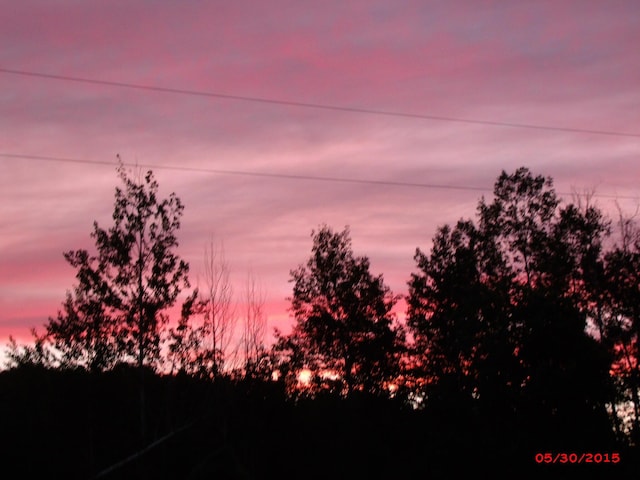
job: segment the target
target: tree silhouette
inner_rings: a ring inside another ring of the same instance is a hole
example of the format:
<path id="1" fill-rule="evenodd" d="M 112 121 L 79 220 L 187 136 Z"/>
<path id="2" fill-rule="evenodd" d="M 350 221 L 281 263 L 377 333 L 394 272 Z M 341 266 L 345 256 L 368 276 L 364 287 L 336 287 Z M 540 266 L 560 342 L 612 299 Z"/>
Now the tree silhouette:
<path id="1" fill-rule="evenodd" d="M 183 373 L 193 377 L 210 378 L 211 370 L 209 351 L 205 345 L 207 325 L 203 322 L 197 324 L 193 317 L 199 311 L 198 290 L 195 290 L 185 301 L 182 306 L 181 316 L 176 326 L 169 329 L 167 336 L 167 349 L 166 358 L 171 369 L 171 374 L 178 374 Z"/>
<path id="2" fill-rule="evenodd" d="M 56 362 L 55 356 L 52 351 L 46 334 L 39 334 L 35 328 L 31 328 L 31 333 L 33 340 L 33 345 L 19 345 L 13 336 L 9 336 L 9 343 L 5 352 L 8 360 L 5 365 L 11 369 L 15 368 L 28 367 L 51 368 Z"/>
<path id="3" fill-rule="evenodd" d="M 291 306 L 296 322 L 291 335 L 279 337 L 278 349 L 286 355 L 286 373 L 294 378 L 302 368 L 312 371 L 315 388 L 336 389 L 340 394 L 347 395 L 356 390 L 372 393 L 382 393 L 397 374 L 399 353 L 403 339 L 403 332 L 395 322 L 391 311 L 397 299 L 384 283 L 381 275 L 374 277 L 369 271 L 369 261 L 367 257 L 354 257 L 348 228 L 338 234 L 326 226 L 322 226 L 317 232 L 312 232 L 313 241 L 312 254 L 306 265 L 291 271 L 291 280 L 294 284 Z"/>
<path id="4" fill-rule="evenodd" d="M 483 378 L 484 372 L 494 366 L 497 370 L 495 375 L 502 376 L 514 368 L 509 344 L 501 345 L 502 336 L 506 334 L 505 317 L 506 298 L 499 287 L 507 284 L 501 277 L 488 278 L 486 271 L 504 274 L 504 266 L 497 263 L 496 253 L 484 248 L 480 233 L 471 221 L 461 221 L 453 228 L 446 226 L 441 227 L 434 238 L 431 254 L 427 255 L 418 249 L 415 258 L 421 273 L 412 275 L 408 300 L 408 325 L 413 334 L 417 360 L 421 367 L 417 373 L 428 379 L 427 387 L 431 401 L 440 398 L 443 402 L 466 401 L 478 396 L 481 383 L 494 381 L 494 378 Z"/>
<path id="5" fill-rule="evenodd" d="M 225 255 L 224 246 L 221 241 L 217 246 L 212 238 L 205 249 L 204 260 L 204 268 L 205 284 L 201 293 L 197 311 L 204 316 L 204 329 L 208 368 L 211 376 L 216 377 L 224 372 L 226 364 L 230 364 L 232 353 L 232 346 L 237 320 L 233 298 L 233 289 L 230 279 L 230 268 Z"/>
<path id="6" fill-rule="evenodd" d="M 144 372 L 146 368 L 156 369 L 161 359 L 161 333 L 168 320 L 166 310 L 174 304 L 181 288 L 188 286 L 188 265 L 173 252 L 178 245 L 176 235 L 184 207 L 179 198 L 172 193 L 166 200 L 158 198 L 158 184 L 150 170 L 143 178 L 132 179 L 121 164 L 117 170 L 124 186 L 116 188 L 113 216 L 114 225 L 105 231 L 96 221 L 91 236 L 95 242 L 97 253 L 92 255 L 86 250 L 69 251 L 65 255 L 66 260 L 77 269 L 76 277 L 78 282 L 73 295 L 69 294 L 61 312 L 46 325 L 47 335 L 61 352 L 64 361 L 96 370 L 109 368 L 116 360 L 134 362 L 140 373 L 140 417 L 141 437 L 145 438 L 145 403 Z"/>
<path id="7" fill-rule="evenodd" d="M 471 221 L 461 221 L 453 228 L 445 226 L 438 230 L 429 256 L 417 249 L 416 260 L 421 273 L 412 275 L 409 298 L 408 323 L 415 338 L 429 383 L 425 391 L 431 400 L 456 401 L 504 411 L 528 412 L 531 417 L 551 418 L 570 417 L 577 420 L 580 415 L 603 414 L 608 382 L 609 360 L 603 347 L 585 331 L 590 314 L 585 291 L 599 260 L 602 239 L 609 228 L 595 209 L 580 210 L 572 204 L 561 208 L 550 179 L 533 175 L 524 167 L 511 174 L 501 173 L 495 185 L 493 202 L 487 203 L 483 198 L 478 205 L 478 227 Z"/>
<path id="8" fill-rule="evenodd" d="M 108 287 L 98 271 L 92 267 L 90 258 L 86 251 L 65 253 L 65 257 L 70 264 L 78 269 L 79 284 L 74 288 L 73 294 L 69 291 L 63 306 L 63 310 L 59 311 L 56 318 L 50 317 L 46 326 L 46 335 L 60 355 L 60 365 L 68 367 L 80 367 L 95 372 L 111 369 L 121 356 L 118 347 L 118 313 L 106 303 L 104 296 L 108 291 Z"/>
<path id="9" fill-rule="evenodd" d="M 265 338 L 267 323 L 267 319 L 264 310 L 265 294 L 261 286 L 252 272 L 247 273 L 245 288 L 245 312 L 241 342 L 242 353 L 243 351 L 244 374 L 248 377 L 259 376 L 258 374 L 264 370 L 264 363 L 268 361 L 268 357 L 265 345 Z"/>
<path id="10" fill-rule="evenodd" d="M 132 360 L 141 368 L 145 366 L 155 367 L 160 359 L 160 340 L 162 327 L 167 321 L 165 310 L 173 305 L 181 288 L 188 286 L 188 265 L 172 251 L 178 245 L 176 234 L 184 206 L 174 194 L 163 200 L 158 199 L 158 184 L 150 170 L 143 179 L 135 180 L 129 177 L 122 164 L 117 170 L 124 186 L 115 188 L 114 225 L 105 231 L 95 222 L 91 236 L 95 241 L 97 253 L 92 255 L 85 249 L 66 252 L 64 257 L 77 271 L 78 284 L 72 294 L 68 294 L 63 310 L 56 319 L 50 318 L 46 326 L 48 335 L 65 358 L 90 368 L 103 369 L 112 365 L 116 359 L 122 361 Z"/>
<path id="11" fill-rule="evenodd" d="M 614 357 L 613 371 L 619 384 L 618 392 L 620 401 L 631 402 L 632 407 L 631 424 L 631 438 L 634 443 L 640 444 L 640 274 L 640 231 L 634 221 L 620 213 L 619 223 L 620 233 L 619 241 L 605 256 L 604 264 L 603 301 L 605 306 L 597 317 L 601 335 Z"/>

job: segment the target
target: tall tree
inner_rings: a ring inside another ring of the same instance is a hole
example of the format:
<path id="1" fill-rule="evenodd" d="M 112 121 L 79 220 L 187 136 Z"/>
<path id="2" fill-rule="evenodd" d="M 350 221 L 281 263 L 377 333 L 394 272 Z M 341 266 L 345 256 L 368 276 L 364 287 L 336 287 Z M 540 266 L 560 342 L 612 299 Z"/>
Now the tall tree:
<path id="1" fill-rule="evenodd" d="M 46 325 L 47 335 L 62 354 L 63 363 L 82 366 L 95 370 L 110 368 L 117 361 L 133 361 L 140 367 L 155 367 L 160 358 L 160 333 L 167 320 L 166 310 L 174 304 L 181 288 L 188 286 L 188 265 L 173 252 L 178 243 L 176 235 L 184 207 L 179 198 L 172 194 L 165 200 L 158 199 L 158 184 L 150 170 L 143 178 L 133 179 L 121 164 L 117 170 L 124 187 L 116 187 L 113 217 L 114 225 L 108 229 L 102 229 L 96 221 L 91 236 L 95 242 L 97 253 L 91 254 L 85 249 L 68 251 L 64 255 L 68 263 L 77 269 L 77 284 L 67 298 L 56 318 L 50 318 Z"/>
<path id="2" fill-rule="evenodd" d="M 631 403 L 632 411 L 629 417 L 631 438 L 635 444 L 640 444 L 640 268 L 640 230 L 632 217 L 628 217 L 619 212 L 619 239 L 611 250 L 606 253 L 604 265 L 605 286 L 603 295 L 605 304 L 604 312 L 599 318 L 599 325 L 604 340 L 610 348 L 614 357 L 613 371 L 618 382 L 620 401 Z"/>
<path id="3" fill-rule="evenodd" d="M 604 410 L 608 363 L 604 349 L 585 331 L 589 312 L 584 301 L 588 275 L 596 266 L 603 235 L 607 233 L 607 224 L 595 210 L 581 211 L 572 205 L 561 207 L 550 179 L 533 175 L 524 167 L 511 174 L 502 173 L 496 182 L 493 202 L 487 203 L 483 198 L 478 205 L 478 227 L 472 221 L 460 221 L 455 228 L 446 226 L 438 230 L 430 255 L 417 251 L 416 258 L 420 272 L 413 275 L 410 284 L 408 323 L 423 354 L 427 377 L 431 379 L 430 394 L 448 399 L 454 395 L 465 401 L 498 407 L 506 402 L 510 409 L 533 409 L 541 415 L 557 416 Z"/>
<path id="4" fill-rule="evenodd" d="M 391 311 L 397 299 L 384 283 L 382 275 L 374 276 L 370 273 L 368 257 L 354 257 L 348 228 L 341 232 L 335 232 L 324 225 L 316 232 L 312 232 L 313 241 L 312 254 L 306 265 L 291 271 L 291 280 L 294 284 L 291 308 L 296 322 L 290 335 L 280 336 L 278 346 L 287 356 L 289 375 L 295 377 L 303 368 L 312 371 L 315 387 L 337 385 L 341 394 L 347 395 L 356 390 L 377 393 L 385 391 L 398 373 L 398 358 L 403 339 L 403 331 L 396 323 Z"/>
<path id="5" fill-rule="evenodd" d="M 73 293 L 69 295 L 57 318 L 51 318 L 46 326 L 48 335 L 66 359 L 83 364 L 93 369 L 108 368 L 116 360 L 131 361 L 137 364 L 141 375 L 140 400 L 141 435 L 145 436 L 144 368 L 156 368 L 161 358 L 161 333 L 168 320 L 166 310 L 173 306 L 181 289 L 188 286 L 188 266 L 174 251 L 178 244 L 176 235 L 184 208 L 179 198 L 173 193 L 165 200 L 158 197 L 158 184 L 150 170 L 144 177 L 131 177 L 122 164 L 117 169 L 123 185 L 116 188 L 112 227 L 103 230 L 96 221 L 91 236 L 94 240 L 97 252 L 93 255 L 84 249 L 66 252 L 65 258 L 77 271 L 78 284 Z"/>
<path id="6" fill-rule="evenodd" d="M 151 170 L 142 178 L 133 179 L 121 164 L 118 171 L 123 187 L 116 187 L 113 217 L 114 225 L 108 229 L 102 229 L 96 221 L 91 236 L 95 241 L 97 254 L 91 255 L 85 250 L 70 251 L 64 255 L 71 264 L 78 269 L 79 290 L 87 293 L 84 297 L 76 294 L 76 305 L 87 306 L 87 300 L 99 305 L 98 314 L 107 318 L 108 323 L 116 323 L 108 333 L 116 335 L 118 354 L 124 359 L 132 359 L 139 367 L 148 366 L 154 367 L 160 357 L 160 336 L 162 328 L 167 321 L 166 310 L 174 304 L 181 289 L 189 285 L 187 277 L 188 265 L 175 254 L 174 250 L 178 245 L 176 234 L 184 208 L 179 198 L 173 193 L 166 199 L 158 199 L 158 185 Z"/>
<path id="7" fill-rule="evenodd" d="M 511 358 L 512 348 L 504 341 L 507 296 L 503 294 L 503 288 L 508 286 L 509 277 L 495 252 L 489 250 L 491 245 L 484 242 L 480 232 L 471 221 L 460 220 L 454 228 L 447 225 L 440 228 L 433 240 L 433 246 L 430 254 L 426 254 L 417 248 L 415 258 L 420 270 L 420 274 L 413 274 L 409 286 L 407 323 L 414 337 L 413 347 L 418 368 L 417 375 L 426 377 L 428 398 L 432 403 L 438 400 L 448 403 L 455 401 L 463 403 L 479 396 L 482 386 L 487 385 L 489 391 L 496 391 L 495 379 L 484 373 L 494 367 L 497 376 L 512 375 L 517 363 Z M 490 278 L 487 272 L 494 272 L 494 278 Z M 502 276 L 507 275 L 506 281 Z"/>

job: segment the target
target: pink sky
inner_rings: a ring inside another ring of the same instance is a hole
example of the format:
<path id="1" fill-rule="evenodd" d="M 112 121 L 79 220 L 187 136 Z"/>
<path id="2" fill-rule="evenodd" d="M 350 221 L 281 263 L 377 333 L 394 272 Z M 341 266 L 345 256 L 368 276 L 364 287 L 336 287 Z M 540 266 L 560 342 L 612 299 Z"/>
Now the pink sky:
<path id="1" fill-rule="evenodd" d="M 343 1 L 304 2 L 287 0 L 218 2 L 128 1 L 96 2 L 28 0 L 5 5 L 0 16 L 0 69 L 5 69 L 240 96 L 496 122 L 636 134 L 624 136 L 496 126 L 346 112 L 140 90 L 0 73 L 0 345 L 11 335 L 27 340 L 29 328 L 56 314 L 76 275 L 61 255 L 66 250 L 92 247 L 89 235 L 94 219 L 107 228 L 113 207 L 116 153 L 126 162 L 153 165 L 162 193 L 176 192 L 185 205 L 178 253 L 190 263 L 192 284 L 202 275 L 205 244 L 212 235 L 224 241 L 237 293 L 251 268 L 266 289 L 269 326 L 288 326 L 289 271 L 309 258 L 312 229 L 325 222 L 337 230 L 350 225 L 355 253 L 370 256 L 373 274 L 383 273 L 393 292 L 403 294 L 414 264 L 415 247 L 427 249 L 438 225 L 473 215 L 482 191 L 388 186 L 225 175 L 161 169 L 166 166 L 482 187 L 488 196 L 499 172 L 527 165 L 534 173 L 553 176 L 558 192 L 596 188 L 602 210 L 613 213 L 615 195 L 627 210 L 635 210 L 640 169 L 640 10 L 636 1 Z M 30 160 L 5 154 L 45 156 L 112 162 L 114 166 Z"/>

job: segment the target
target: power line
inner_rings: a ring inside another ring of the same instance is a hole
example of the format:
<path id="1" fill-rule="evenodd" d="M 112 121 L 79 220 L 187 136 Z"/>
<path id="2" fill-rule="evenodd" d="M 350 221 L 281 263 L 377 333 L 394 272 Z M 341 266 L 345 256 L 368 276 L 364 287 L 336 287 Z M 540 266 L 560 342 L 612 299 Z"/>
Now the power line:
<path id="1" fill-rule="evenodd" d="M 144 168 L 158 170 L 165 170 L 226 175 L 295 180 L 341 183 L 409 188 L 475 191 L 492 192 L 492 188 L 475 186 L 453 185 L 429 183 L 361 179 L 353 178 L 335 177 L 262 172 L 218 169 L 199 167 L 192 167 L 169 165 L 157 165 L 138 163 L 129 163 L 121 162 L 123 166 Z M 0 158 L 19 159 L 55 162 L 61 162 L 92 165 L 104 165 L 116 168 L 117 163 L 106 161 L 50 156 L 8 153 L 0 152 Z M 637 196 L 632 196 L 605 194 L 595 194 L 591 196 L 601 198 L 639 200 Z M 556 192 L 559 196 L 572 196 L 576 193 Z"/>
<path id="2" fill-rule="evenodd" d="M 586 134 L 629 137 L 640 138 L 640 134 L 635 133 L 551 126 L 510 122 L 504 122 L 422 114 L 342 106 L 247 96 L 174 88 L 115 81 L 111 81 L 29 71 L 0 68 L 0 72 L 9 74 L 98 85 L 153 91 L 164 93 L 177 94 L 214 98 L 288 106 L 355 113 L 439 121 L 481 125 L 499 127 L 520 128 Z"/>
<path id="3" fill-rule="evenodd" d="M 212 169 L 208 168 L 165 165 L 156 165 L 137 163 L 123 163 L 124 166 L 154 169 L 217 174 L 224 175 L 245 176 L 294 180 L 319 181 L 323 182 L 346 183 L 371 185 L 401 187 L 458 190 L 491 191 L 485 187 L 469 186 L 463 186 L 392 181 L 320 176 L 247 171 Z M 117 166 L 116 163 L 104 161 L 47 156 L 3 153 L 0 152 L 0 157 L 9 158 L 84 164 Z"/>

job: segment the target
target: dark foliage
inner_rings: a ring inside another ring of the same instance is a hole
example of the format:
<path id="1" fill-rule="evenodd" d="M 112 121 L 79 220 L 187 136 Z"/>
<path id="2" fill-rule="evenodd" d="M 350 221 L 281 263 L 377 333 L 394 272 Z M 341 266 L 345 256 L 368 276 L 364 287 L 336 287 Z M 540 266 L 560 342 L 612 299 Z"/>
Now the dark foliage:
<path id="1" fill-rule="evenodd" d="M 60 355 L 61 367 L 79 367 L 94 371 L 108 370 L 120 361 L 130 361 L 155 368 L 160 359 L 160 347 L 162 328 L 168 319 L 164 311 L 175 303 L 179 291 L 188 285 L 187 275 L 188 267 L 173 251 L 178 244 L 176 235 L 184 207 L 179 198 L 172 194 L 166 199 L 158 199 L 158 184 L 150 170 L 142 179 L 132 179 L 122 165 L 118 170 L 123 186 L 116 188 L 113 216 L 114 224 L 108 229 L 102 229 L 95 221 L 92 236 L 96 246 L 96 255 L 84 250 L 68 251 L 64 256 L 68 263 L 77 270 L 77 284 L 72 292 L 68 293 L 61 312 L 46 324 L 47 337 Z"/>
<path id="2" fill-rule="evenodd" d="M 535 176 L 523 168 L 510 175 L 503 172 L 496 182 L 493 202 L 480 201 L 478 208 L 478 223 L 460 220 L 455 227 L 445 226 L 438 230 L 430 255 L 418 250 L 415 256 L 420 272 L 411 276 L 408 323 L 416 340 L 415 346 L 422 370 L 417 373 L 430 380 L 423 391 L 428 404 L 456 402 L 463 409 L 479 409 L 488 413 L 507 412 L 533 419 L 539 424 L 562 426 L 566 429 L 608 424 L 607 405 L 613 402 L 609 372 L 611 358 L 606 348 L 585 331 L 591 314 L 588 287 L 598 266 L 602 239 L 609 229 L 599 213 L 591 207 L 582 212 L 572 204 L 561 208 L 550 179 Z M 598 435 L 610 432 L 596 429 Z"/>
<path id="3" fill-rule="evenodd" d="M 97 255 L 79 249 L 64 256 L 77 271 L 78 285 L 69 293 L 57 318 L 51 318 L 33 346 L 9 345 L 10 370 L 0 373 L 0 446 L 5 470 L 20 472 L 20 478 L 240 478 L 479 478 L 640 478 L 640 346 L 640 234 L 621 218 L 622 238 L 609 252 L 602 248 L 611 227 L 598 210 L 588 205 L 561 204 L 550 180 L 523 169 L 498 177 L 492 202 L 479 201 L 476 221 L 466 220 L 438 229 L 430 252 L 415 251 L 418 271 L 411 277 L 407 325 L 414 341 L 408 345 L 392 310 L 397 300 L 380 276 L 371 275 L 368 257 L 354 256 L 348 229 L 338 233 L 325 226 L 313 233 L 312 253 L 307 263 L 292 271 L 291 309 L 296 321 L 291 335 L 282 335 L 269 353 L 255 343 L 243 369 L 211 375 L 209 350 L 203 347 L 207 325 L 197 326 L 190 318 L 199 311 L 197 291 L 184 302 L 181 319 L 169 333 L 166 359 L 161 358 L 161 333 L 167 319 L 162 311 L 174 303 L 189 269 L 173 252 L 183 206 L 174 195 L 160 202 L 151 171 L 136 183 L 120 170 L 125 189 L 117 189 L 113 228 L 106 230 L 94 226 Z M 536 462 L 536 454 L 619 454 L 620 464 L 547 464 Z M 615 410 L 624 400 L 632 404 L 631 427 L 626 430 Z M 300 371 L 310 370 L 312 381 L 306 388 L 297 381 Z M 162 376 L 156 367 L 162 359 L 172 372 Z"/>
<path id="4" fill-rule="evenodd" d="M 297 373 L 306 368 L 312 373 L 312 391 L 333 390 L 338 394 L 349 395 L 353 390 L 382 394 L 399 373 L 399 355 L 402 349 L 404 336 L 391 311 L 397 300 L 383 281 L 382 275 L 374 277 L 369 271 L 369 261 L 367 257 L 354 257 L 348 228 L 338 234 L 324 225 L 318 232 L 312 232 L 313 240 L 312 254 L 306 265 L 291 271 L 291 280 L 294 284 L 290 307 L 296 322 L 291 334 L 287 336 L 280 335 L 277 350 L 282 353 L 281 369 L 289 381 L 295 385 Z"/>
<path id="5" fill-rule="evenodd" d="M 286 395 L 282 382 L 217 380 L 213 382 L 195 379 L 182 375 L 161 377 L 151 373 L 146 376 L 148 397 L 148 425 L 153 438 L 145 445 L 139 445 L 135 415 L 138 371 L 124 365 L 106 373 L 49 370 L 27 366 L 0 373 L 0 408 L 11 415 L 2 414 L 0 447 L 5 471 L 20 472 L 20 478 L 92 478 L 117 464 L 121 464 L 99 478 L 112 479 L 152 479 L 339 478 L 447 478 L 471 474 L 472 478 L 494 478 L 498 474 L 509 474 L 517 478 L 621 478 L 638 478 L 638 450 L 619 445 L 609 438 L 598 437 L 601 425 L 585 424 L 578 431 L 561 424 L 540 424 L 536 418 L 500 412 L 492 416 L 461 408 L 455 402 L 425 410 L 412 410 L 403 402 L 358 393 L 345 398 L 331 396 L 292 402 Z M 536 452 L 619 452 L 622 460 L 618 465 L 540 465 L 535 462 Z M 153 442 L 158 442 L 135 459 L 120 463 Z"/>

